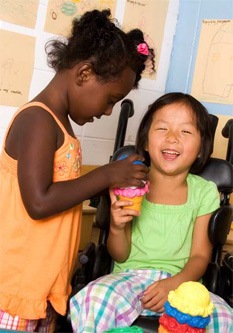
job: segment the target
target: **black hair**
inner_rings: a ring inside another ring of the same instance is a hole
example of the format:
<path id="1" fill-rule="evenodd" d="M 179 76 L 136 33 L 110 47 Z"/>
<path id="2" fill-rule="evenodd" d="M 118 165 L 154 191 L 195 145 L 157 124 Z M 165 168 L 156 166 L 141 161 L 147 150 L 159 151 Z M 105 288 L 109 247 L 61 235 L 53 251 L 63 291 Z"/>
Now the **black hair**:
<path id="1" fill-rule="evenodd" d="M 176 103 L 184 104 L 191 108 L 195 117 L 196 126 L 200 133 L 201 138 L 201 142 L 200 155 L 196 160 L 191 167 L 190 172 L 193 173 L 199 173 L 209 158 L 212 152 L 213 148 L 213 132 L 211 119 L 206 108 L 197 100 L 193 97 L 191 95 L 178 92 L 173 93 L 169 93 L 162 96 L 150 105 L 141 122 L 137 133 L 136 144 L 136 149 L 138 153 L 145 157 L 145 162 L 149 167 L 150 163 L 150 158 L 148 153 L 145 149 L 148 142 L 148 135 L 153 119 L 155 113 L 164 106 L 169 105 Z"/>
<path id="2" fill-rule="evenodd" d="M 91 63 L 93 70 L 99 79 L 106 82 L 118 78 L 126 67 L 131 68 L 136 74 L 136 78 L 134 88 L 137 88 L 142 73 L 145 68 L 145 63 L 149 58 L 152 62 L 154 71 L 154 50 L 148 47 L 149 55 L 140 54 L 137 50 L 137 45 L 141 43 L 145 43 L 142 31 L 138 29 L 131 30 L 129 33 L 125 33 L 114 24 L 110 18 L 111 14 L 110 9 L 101 11 L 95 10 L 87 12 L 79 19 L 75 19 L 73 22 L 71 36 L 65 40 L 51 40 L 47 43 L 45 48 L 48 56 L 48 65 L 53 68 L 57 72 L 61 70 L 71 68 L 80 61 L 87 60 Z"/>

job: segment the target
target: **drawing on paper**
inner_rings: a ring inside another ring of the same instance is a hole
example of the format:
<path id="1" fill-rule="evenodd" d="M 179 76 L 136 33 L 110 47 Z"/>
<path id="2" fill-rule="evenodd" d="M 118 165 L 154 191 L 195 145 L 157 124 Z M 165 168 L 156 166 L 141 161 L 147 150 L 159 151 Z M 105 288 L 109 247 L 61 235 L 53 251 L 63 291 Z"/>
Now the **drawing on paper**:
<path id="1" fill-rule="evenodd" d="M 12 0 L 0 0 L 0 20 L 7 21 L 7 22 L 30 28 L 34 29 L 36 24 L 37 14 L 39 2 L 39 0 L 16 0 L 18 1 Z"/>
<path id="2" fill-rule="evenodd" d="M 66 36 L 69 34 L 71 26 L 73 19 L 78 18 L 83 15 L 86 11 L 89 11 L 95 9 L 104 10 L 102 9 L 110 8 L 113 17 L 115 13 L 116 3 L 117 0 L 48 0 L 48 5 L 47 10 L 46 21 L 44 30 L 50 33 Z"/>
<path id="3" fill-rule="evenodd" d="M 123 30 L 128 31 L 137 27 L 144 33 L 144 37 L 149 46 L 155 50 L 156 57 L 155 58 L 156 62 L 155 64 L 156 72 L 151 75 L 151 63 L 149 60 L 142 77 L 155 80 L 159 63 L 159 61 L 163 40 L 164 30 L 165 26 L 169 0 L 160 1 L 146 0 L 126 0 L 125 11 L 123 22 Z M 155 19 L 156 13 L 160 13 L 160 19 L 158 20 Z"/>
<path id="4" fill-rule="evenodd" d="M 28 101 L 29 92 L 32 76 L 34 62 L 35 42 L 35 37 L 18 34 L 9 31 L 1 30 L 0 35 L 1 42 L 0 47 L 0 105 L 16 106 L 20 106 Z M 24 57 L 26 53 L 28 57 Z"/>
<path id="5" fill-rule="evenodd" d="M 197 58 L 195 68 L 192 91 L 192 94 L 203 101 L 216 103 L 231 104 L 233 103 L 233 20 L 203 20 Z"/>

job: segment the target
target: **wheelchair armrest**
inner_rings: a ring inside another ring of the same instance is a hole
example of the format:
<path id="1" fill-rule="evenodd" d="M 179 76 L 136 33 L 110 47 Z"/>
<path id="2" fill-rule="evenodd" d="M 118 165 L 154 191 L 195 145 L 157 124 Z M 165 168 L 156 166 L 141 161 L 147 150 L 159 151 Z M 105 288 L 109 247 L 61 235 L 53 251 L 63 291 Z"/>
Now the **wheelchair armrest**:
<path id="1" fill-rule="evenodd" d="M 100 229 L 104 230 L 108 228 L 110 220 L 110 197 L 108 193 L 107 195 L 103 196 L 100 197 L 100 200 L 99 204 L 97 208 L 96 217 L 96 224 Z"/>
<path id="2" fill-rule="evenodd" d="M 71 283 L 73 289 L 78 287 L 76 286 L 79 286 L 79 290 L 92 280 L 92 271 L 93 263 L 95 259 L 95 249 L 96 247 L 94 243 L 90 242 L 79 256 L 78 260 L 82 265 L 82 267 L 77 269 L 73 275 Z"/>
<path id="3" fill-rule="evenodd" d="M 233 214 L 233 207 L 230 205 L 223 205 L 214 212 L 211 217 L 210 220 L 208 232 L 209 238 L 212 244 L 215 245 L 219 245 L 223 246 L 226 242 L 227 236 L 230 230 L 232 214 Z"/>
<path id="4" fill-rule="evenodd" d="M 95 247 L 96 247 L 94 243 L 93 242 L 89 242 L 85 248 L 79 256 L 79 262 L 84 265 L 88 263 L 95 255 Z"/>
<path id="5" fill-rule="evenodd" d="M 101 244 L 97 246 L 95 256 L 95 262 L 94 260 L 92 279 L 94 280 L 101 276 L 106 275 L 110 273 L 112 269 L 112 259 L 108 252 L 107 247 L 105 244 Z"/>
<path id="6" fill-rule="evenodd" d="M 218 263 L 216 263 L 211 262 L 208 266 L 206 271 L 203 277 L 203 283 L 210 292 L 217 294 L 218 292 L 219 283 L 220 275 L 220 267 Z"/>

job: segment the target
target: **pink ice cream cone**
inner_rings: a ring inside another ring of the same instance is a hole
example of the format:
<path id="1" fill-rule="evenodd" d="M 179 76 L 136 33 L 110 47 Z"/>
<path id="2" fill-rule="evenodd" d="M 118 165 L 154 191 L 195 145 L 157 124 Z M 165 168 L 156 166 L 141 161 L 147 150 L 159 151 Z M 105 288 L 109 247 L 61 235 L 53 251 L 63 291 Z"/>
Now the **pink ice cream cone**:
<path id="1" fill-rule="evenodd" d="M 124 205 L 123 209 L 134 209 L 138 211 L 141 211 L 141 205 L 143 197 L 146 192 L 148 192 L 148 183 L 146 182 L 144 188 L 140 188 L 135 186 L 134 187 L 114 188 L 114 193 L 117 197 L 118 200 L 133 202 L 133 205 L 125 206 Z"/>

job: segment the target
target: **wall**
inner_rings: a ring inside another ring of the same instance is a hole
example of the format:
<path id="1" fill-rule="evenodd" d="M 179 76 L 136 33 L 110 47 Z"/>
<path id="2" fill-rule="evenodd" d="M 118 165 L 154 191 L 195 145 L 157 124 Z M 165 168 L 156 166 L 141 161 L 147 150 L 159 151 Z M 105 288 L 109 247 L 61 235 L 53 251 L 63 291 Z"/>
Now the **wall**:
<path id="1" fill-rule="evenodd" d="M 166 87 L 166 92 L 179 91 L 191 93 L 199 40 L 201 31 L 202 19 L 233 19 L 233 0 L 180 0 L 179 16 L 174 41 L 170 67 Z M 203 102 L 203 103 L 210 113 L 217 115 L 219 119 L 216 135 L 214 151 L 213 156 L 223 158 L 226 156 L 227 140 L 221 136 L 221 131 L 228 119 L 233 118 L 233 105 L 228 104 L 212 103 Z M 233 71 L 232 73 L 232 90 L 233 88 Z"/>
<path id="2" fill-rule="evenodd" d="M 179 0 L 170 0 L 169 5 L 160 60 L 158 68 L 156 81 L 145 79 L 141 81 L 139 89 L 131 92 L 127 97 L 134 101 L 135 109 L 135 115 L 129 119 L 126 138 L 126 144 L 134 144 L 135 136 L 141 117 L 150 103 L 164 93 L 167 77 L 168 70 L 170 65 L 170 58 L 177 19 L 179 4 Z M 82 127 L 73 124 L 76 135 L 80 138 L 83 150 L 83 164 L 92 165 L 101 165 L 108 162 L 113 150 L 120 108 L 120 102 L 114 108 L 112 116 L 97 120 L 92 124 L 87 124 Z M 43 31 L 44 27 L 47 7 L 47 0 L 40 0 L 39 4 L 37 20 L 35 29 L 31 29 L 1 21 L 0 26 L 2 29 L 20 33 L 27 35 L 36 37 L 36 43 L 35 60 L 32 80 L 30 89 L 29 100 L 35 97 L 48 83 L 52 79 L 54 72 L 47 66 L 44 48 L 46 41 L 55 36 Z M 16 109 L 15 107 L 4 106 L 0 105 L 0 148 L 1 148 L 5 132 L 10 120 Z M 115 17 L 122 22 L 126 0 L 118 0 Z M 168 1 L 166 0 L 155 0 L 158 1 Z"/>

